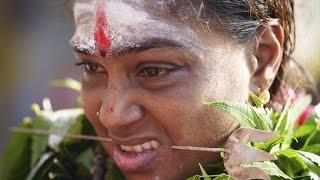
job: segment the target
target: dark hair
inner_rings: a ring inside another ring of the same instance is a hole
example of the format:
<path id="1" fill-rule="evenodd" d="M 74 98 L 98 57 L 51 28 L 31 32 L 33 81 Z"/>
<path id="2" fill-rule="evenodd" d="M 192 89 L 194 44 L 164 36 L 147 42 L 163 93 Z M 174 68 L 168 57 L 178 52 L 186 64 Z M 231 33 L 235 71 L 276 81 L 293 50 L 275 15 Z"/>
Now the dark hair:
<path id="1" fill-rule="evenodd" d="M 222 26 L 228 30 L 231 34 L 233 36 L 237 38 L 242 42 L 245 42 L 255 37 L 258 28 L 262 25 L 264 21 L 268 21 L 269 18 L 274 18 L 279 20 L 284 30 L 285 38 L 283 57 L 277 76 L 272 85 L 269 91 L 273 95 L 277 93 L 284 77 L 284 70 L 290 59 L 295 46 L 295 29 L 294 6 L 294 0 L 207 0 L 208 5 L 210 9 L 212 9 L 216 16 L 222 24 Z"/>

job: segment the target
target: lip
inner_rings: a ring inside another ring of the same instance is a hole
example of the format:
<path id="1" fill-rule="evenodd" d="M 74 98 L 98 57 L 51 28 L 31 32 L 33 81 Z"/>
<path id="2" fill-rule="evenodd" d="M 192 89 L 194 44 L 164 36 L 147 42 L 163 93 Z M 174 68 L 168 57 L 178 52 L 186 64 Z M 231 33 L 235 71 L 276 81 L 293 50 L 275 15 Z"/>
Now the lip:
<path id="1" fill-rule="evenodd" d="M 135 154 L 130 154 L 126 152 L 121 149 L 119 144 L 114 144 L 113 147 L 113 156 L 115 161 L 118 166 L 122 171 L 133 172 L 141 171 L 147 169 L 148 167 L 156 157 L 157 155 L 157 150 L 159 147 L 156 149 L 152 149 Z"/>

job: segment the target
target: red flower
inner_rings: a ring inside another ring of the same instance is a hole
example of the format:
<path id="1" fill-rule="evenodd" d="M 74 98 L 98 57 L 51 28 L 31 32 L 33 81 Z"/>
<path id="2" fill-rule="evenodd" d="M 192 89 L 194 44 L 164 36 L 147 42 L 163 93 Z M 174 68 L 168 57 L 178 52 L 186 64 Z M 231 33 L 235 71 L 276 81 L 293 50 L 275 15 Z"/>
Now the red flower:
<path id="1" fill-rule="evenodd" d="M 298 119 L 297 124 L 298 128 L 299 127 L 304 124 L 305 121 L 309 119 L 312 115 L 313 114 L 314 106 L 311 105 L 310 104 L 300 116 Z"/>

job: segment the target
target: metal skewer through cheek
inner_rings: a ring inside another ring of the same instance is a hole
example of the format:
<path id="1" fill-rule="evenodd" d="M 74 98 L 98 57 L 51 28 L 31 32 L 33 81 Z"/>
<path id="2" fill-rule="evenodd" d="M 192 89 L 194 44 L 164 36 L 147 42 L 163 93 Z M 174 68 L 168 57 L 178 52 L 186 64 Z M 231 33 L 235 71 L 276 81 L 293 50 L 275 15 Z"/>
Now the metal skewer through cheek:
<path id="1" fill-rule="evenodd" d="M 56 132 L 52 132 L 44 130 L 38 129 L 33 129 L 14 127 L 10 127 L 9 130 L 15 133 L 20 133 L 29 134 L 37 136 L 43 136 L 56 135 L 63 136 L 69 138 L 79 139 L 96 141 L 111 142 L 112 142 L 112 138 L 93 136 L 76 134 L 64 133 Z M 215 152 L 223 152 L 226 150 L 223 148 L 211 148 L 203 147 L 185 146 L 171 146 L 172 149 L 180 150 L 195 151 Z"/>

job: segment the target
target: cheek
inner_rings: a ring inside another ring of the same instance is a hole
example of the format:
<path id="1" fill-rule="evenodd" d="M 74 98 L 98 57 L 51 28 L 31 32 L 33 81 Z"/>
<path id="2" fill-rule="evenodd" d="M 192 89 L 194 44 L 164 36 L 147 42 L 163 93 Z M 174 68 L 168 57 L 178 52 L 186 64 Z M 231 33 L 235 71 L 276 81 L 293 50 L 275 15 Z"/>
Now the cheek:
<path id="1" fill-rule="evenodd" d="M 102 102 L 103 89 L 93 89 L 89 88 L 87 84 L 83 83 L 81 96 L 82 98 L 83 108 L 86 115 L 94 128 L 96 132 L 99 137 L 107 137 L 108 135 L 106 128 L 105 128 L 101 122 L 98 117 L 98 113 L 100 109 Z M 101 144 L 110 154 L 112 151 L 112 147 L 110 143 L 105 142 L 101 142 Z"/>
<path id="2" fill-rule="evenodd" d="M 202 70 L 199 75 L 189 79 L 187 83 L 181 87 L 175 89 L 160 97 L 156 100 L 161 108 L 153 114 L 160 115 L 158 119 L 159 119 L 164 127 L 167 131 L 171 139 L 175 144 L 182 145 L 188 144 L 190 145 L 207 146 L 211 147 L 220 144 L 231 132 L 237 125 L 236 121 L 235 121 L 223 112 L 217 109 L 206 107 L 202 102 L 209 101 L 232 101 L 243 102 L 247 99 L 249 83 L 249 78 L 246 66 L 241 63 L 233 63 L 228 66 L 223 62 L 228 62 L 222 60 L 219 64 L 217 63 L 210 65 L 208 69 Z M 239 61 L 238 59 L 234 59 L 234 61 Z"/>
<path id="3" fill-rule="evenodd" d="M 98 134 L 99 135 L 101 136 L 102 135 L 106 136 L 106 133 L 104 128 L 98 117 L 102 101 L 102 96 L 103 90 L 97 89 L 92 89 L 85 83 L 83 83 L 82 88 L 83 86 L 81 94 L 83 107 L 85 113 L 88 118 Z"/>
<path id="4" fill-rule="evenodd" d="M 97 88 L 92 88 L 89 83 L 83 82 L 82 85 L 82 90 L 81 95 L 83 107 L 86 114 L 90 120 L 91 121 L 96 121 L 97 119 L 97 113 L 99 110 L 99 106 L 101 103 L 101 93 L 99 89 Z"/>
<path id="5" fill-rule="evenodd" d="M 207 100 L 224 101 L 245 102 L 248 98 L 249 93 L 249 89 L 250 73 L 247 66 L 245 56 L 243 52 L 239 50 L 234 50 L 226 47 L 226 50 L 220 53 L 214 57 L 208 58 L 214 60 L 211 62 L 205 62 L 208 64 L 207 67 L 208 72 L 207 73 L 208 81 L 202 86 L 206 88 L 204 91 L 204 98 L 203 96 L 205 102 Z"/>

